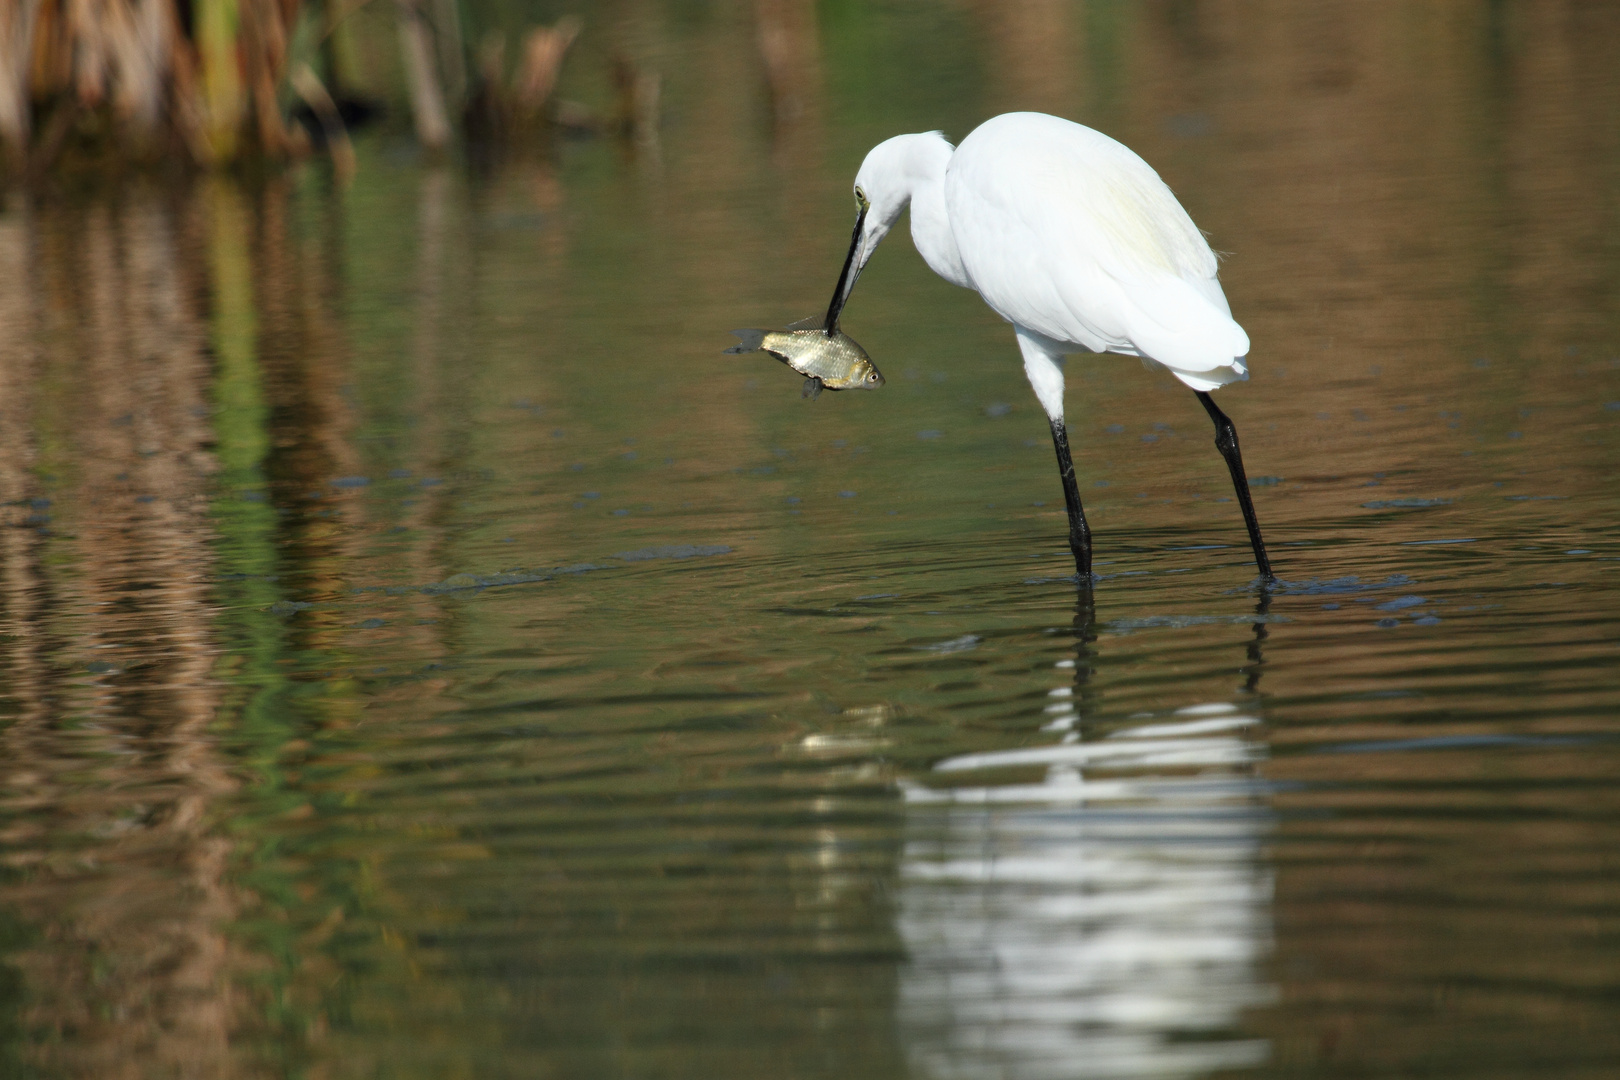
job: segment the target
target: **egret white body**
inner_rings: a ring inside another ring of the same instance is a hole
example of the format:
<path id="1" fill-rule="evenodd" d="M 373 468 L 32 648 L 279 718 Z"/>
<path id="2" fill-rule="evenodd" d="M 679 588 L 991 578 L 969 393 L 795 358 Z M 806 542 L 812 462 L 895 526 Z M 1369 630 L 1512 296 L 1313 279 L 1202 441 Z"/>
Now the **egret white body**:
<path id="1" fill-rule="evenodd" d="M 882 239 L 909 205 L 913 242 L 929 267 L 950 282 L 977 291 L 989 306 L 1014 326 L 1029 381 L 1049 417 L 1069 511 L 1071 544 L 1082 579 L 1090 579 L 1091 548 L 1064 426 L 1062 358 L 1080 351 L 1122 353 L 1163 366 L 1195 391 L 1217 427 L 1216 442 L 1228 462 L 1260 571 L 1271 575 L 1231 422 L 1214 404 L 1208 392 L 1247 377 L 1248 335 L 1234 319 L 1217 277 L 1217 259 L 1202 234 L 1152 167 L 1124 145 L 1083 125 L 1039 113 L 1010 113 L 985 121 L 953 149 L 940 132 L 896 136 L 871 149 L 856 176 L 855 193 L 860 210 L 849 253 L 828 313 L 826 327 L 833 331 L 856 280 Z"/>

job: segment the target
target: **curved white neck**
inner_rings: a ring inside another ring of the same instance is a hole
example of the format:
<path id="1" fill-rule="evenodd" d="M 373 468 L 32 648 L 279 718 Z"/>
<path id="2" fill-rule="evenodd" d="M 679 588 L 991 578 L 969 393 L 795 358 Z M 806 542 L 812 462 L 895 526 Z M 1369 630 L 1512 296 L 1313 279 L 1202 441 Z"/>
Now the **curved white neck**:
<path id="1" fill-rule="evenodd" d="M 878 145 L 868 154 L 857 177 L 857 188 L 865 191 L 871 200 L 873 221 L 867 226 L 872 239 L 863 252 L 866 259 L 896 222 L 909 203 L 911 210 L 911 230 L 914 244 L 930 268 L 950 282 L 972 288 L 961 259 L 950 221 L 944 193 L 946 172 L 955 150 L 939 131 L 896 136 Z"/>
<path id="2" fill-rule="evenodd" d="M 928 265 L 935 273 L 956 285 L 969 288 L 973 287 L 962 262 L 950 223 L 944 195 L 944 167 L 935 175 L 914 183 L 911 194 L 911 233 L 915 247 Z"/>

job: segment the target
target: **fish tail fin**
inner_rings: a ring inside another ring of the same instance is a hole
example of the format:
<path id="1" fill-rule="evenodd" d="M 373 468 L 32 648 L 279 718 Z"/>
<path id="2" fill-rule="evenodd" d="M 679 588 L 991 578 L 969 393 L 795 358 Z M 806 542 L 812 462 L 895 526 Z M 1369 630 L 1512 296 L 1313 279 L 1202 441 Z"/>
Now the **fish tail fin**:
<path id="1" fill-rule="evenodd" d="M 727 354 L 739 354 L 761 350 L 766 331 L 754 329 L 738 329 L 732 331 L 733 335 L 740 339 L 740 344 L 723 350 Z"/>

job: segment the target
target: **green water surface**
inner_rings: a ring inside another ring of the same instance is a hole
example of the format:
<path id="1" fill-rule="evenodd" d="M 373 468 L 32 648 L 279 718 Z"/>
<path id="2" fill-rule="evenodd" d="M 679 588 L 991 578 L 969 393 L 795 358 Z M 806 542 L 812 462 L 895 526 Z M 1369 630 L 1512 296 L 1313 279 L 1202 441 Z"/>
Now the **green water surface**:
<path id="1" fill-rule="evenodd" d="M 749 5 L 623 5 L 607 24 L 665 76 L 657 138 L 565 137 L 483 170 L 423 162 L 401 131 L 364 136 L 356 180 L 340 189 L 319 160 L 258 184 L 222 178 L 8 198 L 0 223 L 0 1076 L 638 1078 L 1603 1077 L 1620 1070 L 1620 128 L 1620 17 L 1602 5 L 821 4 L 795 26 L 799 107 L 775 113 Z M 1207 418 L 1185 387 L 1122 356 L 1071 360 L 1067 408 L 1101 580 L 1077 591 L 1051 445 L 1008 328 L 974 296 L 932 276 L 897 228 L 863 277 L 843 321 L 888 376 L 881 391 L 800 399 L 796 376 L 766 358 L 723 356 L 731 327 L 781 325 L 825 308 L 854 216 L 848 187 L 865 149 L 888 134 L 942 127 L 951 138 L 1010 108 L 1054 110 L 1125 140 L 1157 167 L 1222 253 L 1224 288 L 1254 344 L 1251 381 L 1225 388 L 1281 583 L 1261 589 Z"/>

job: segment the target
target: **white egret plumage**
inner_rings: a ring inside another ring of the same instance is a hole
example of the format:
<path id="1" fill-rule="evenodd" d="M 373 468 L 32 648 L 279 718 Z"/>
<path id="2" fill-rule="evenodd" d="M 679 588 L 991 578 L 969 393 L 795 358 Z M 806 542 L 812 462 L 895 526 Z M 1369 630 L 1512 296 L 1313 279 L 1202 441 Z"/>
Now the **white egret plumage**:
<path id="1" fill-rule="evenodd" d="M 1082 509 L 1065 427 L 1063 357 L 1081 351 L 1123 353 L 1161 365 L 1194 390 L 1216 427 L 1216 443 L 1228 465 L 1259 569 L 1267 580 L 1272 577 L 1231 420 L 1216 406 L 1209 392 L 1247 376 L 1248 335 L 1233 318 L 1217 277 L 1217 260 L 1205 238 L 1155 171 L 1126 146 L 1088 127 L 1040 113 L 1009 113 L 984 122 L 954 148 L 939 132 L 895 136 L 869 151 L 855 179 L 858 222 L 825 322 L 832 331 L 866 261 L 909 205 L 913 242 L 929 267 L 950 282 L 977 291 L 989 306 L 1014 326 L 1029 380 L 1049 419 L 1068 507 L 1071 546 L 1082 581 L 1091 573 L 1091 537 Z"/>

